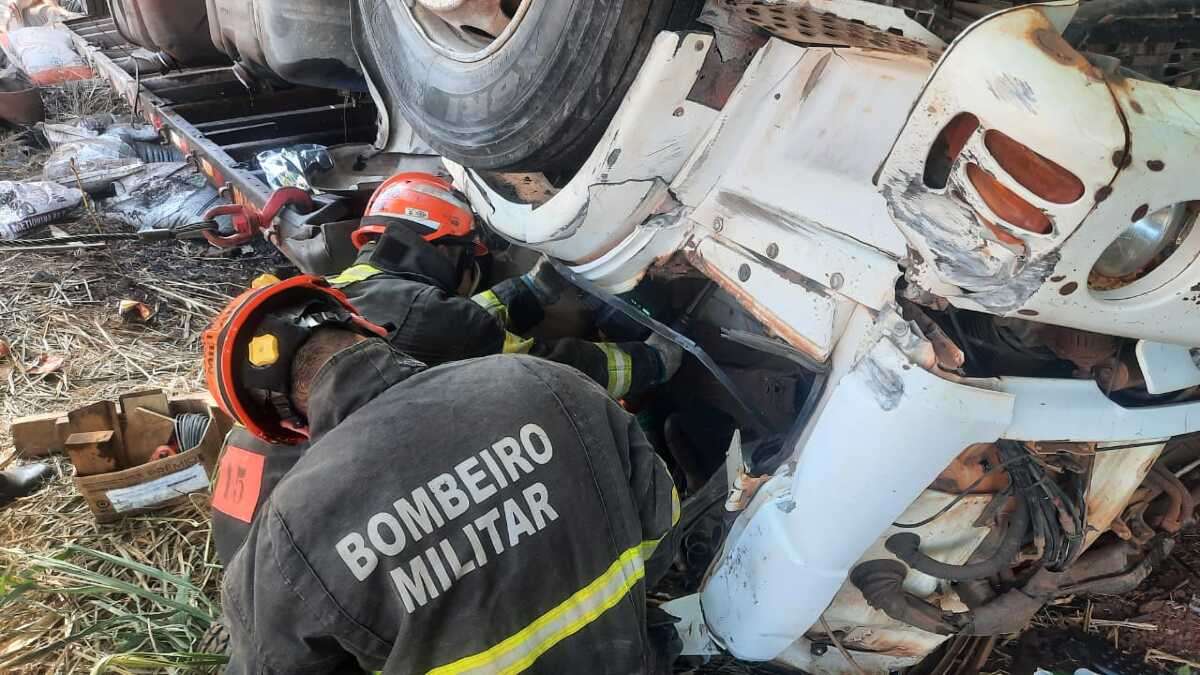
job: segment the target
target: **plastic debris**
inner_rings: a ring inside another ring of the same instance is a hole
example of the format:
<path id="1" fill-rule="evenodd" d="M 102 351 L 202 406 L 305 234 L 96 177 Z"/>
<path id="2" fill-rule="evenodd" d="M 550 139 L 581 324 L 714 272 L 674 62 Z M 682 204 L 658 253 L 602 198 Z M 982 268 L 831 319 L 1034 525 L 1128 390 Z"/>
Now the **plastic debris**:
<path id="1" fill-rule="evenodd" d="M 84 117 L 74 124 L 58 123 L 45 123 L 37 125 L 53 149 L 65 143 L 97 137 L 109 127 L 116 123 L 115 117 L 111 114 L 104 113 Z"/>
<path id="2" fill-rule="evenodd" d="M 94 74 L 91 68 L 73 49 L 70 35 L 64 30 L 46 26 L 39 26 L 16 29 L 6 34 L 10 51 L 34 83 L 42 86 L 60 84 L 68 81 L 92 79 Z"/>
<path id="3" fill-rule="evenodd" d="M 135 174 L 120 179 L 114 183 L 115 196 L 105 200 L 101 207 L 105 215 L 138 231 L 175 228 L 199 221 L 208 210 L 224 201 L 213 187 L 189 164 L 182 162 L 151 164 Z"/>
<path id="4" fill-rule="evenodd" d="M 124 143 L 135 157 L 147 163 L 178 162 L 184 159 L 180 152 L 172 146 L 162 144 L 158 130 L 148 125 L 138 125 L 126 123 L 116 123 L 112 115 L 105 114 L 86 117 L 76 124 L 43 123 L 39 125 L 39 129 L 55 151 L 69 144 L 100 139 L 113 139 L 105 142 L 109 148 L 121 147 L 123 156 L 129 153 L 121 146 L 115 146 L 114 142 Z M 69 149 L 84 147 L 72 145 Z"/>
<path id="5" fill-rule="evenodd" d="M 62 370 L 66 363 L 66 358 L 60 355 L 46 354 L 40 354 L 35 363 L 26 370 L 27 375 L 48 375 Z"/>
<path id="6" fill-rule="evenodd" d="M 63 219 L 66 215 L 81 204 L 83 196 L 81 191 L 51 182 L 24 182 L 0 181 L 0 240 L 9 240 L 16 239 L 35 229 Z"/>
<path id="7" fill-rule="evenodd" d="M 310 144 L 302 144 L 280 149 L 265 151 L 257 155 L 257 160 L 271 188 L 276 189 L 283 187 L 296 187 L 306 190 L 312 190 L 307 174 L 314 169 L 329 170 L 333 168 L 334 163 L 325 146 Z"/>
<path id="8" fill-rule="evenodd" d="M 139 171 L 145 163 L 137 154 L 132 146 L 119 138 L 110 136 L 101 136 L 61 144 L 52 152 L 43 169 L 43 175 L 46 180 L 75 187 L 89 193 L 106 192 L 115 181 Z"/>
<path id="9" fill-rule="evenodd" d="M 126 321 L 140 323 L 144 323 L 153 317 L 155 313 L 153 309 L 144 303 L 128 299 L 119 301 L 118 311 L 118 315 Z"/>

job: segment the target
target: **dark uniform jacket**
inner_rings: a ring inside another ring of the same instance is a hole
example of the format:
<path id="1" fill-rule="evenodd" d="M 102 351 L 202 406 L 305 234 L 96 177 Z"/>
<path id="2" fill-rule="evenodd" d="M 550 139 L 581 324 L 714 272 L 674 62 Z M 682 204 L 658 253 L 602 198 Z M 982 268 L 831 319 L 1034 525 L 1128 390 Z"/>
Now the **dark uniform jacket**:
<path id="1" fill-rule="evenodd" d="M 596 385 L 569 368 L 544 360 L 519 356 L 489 357 L 428 369 L 373 339 L 340 352 L 318 374 L 312 392 L 312 445 L 260 506 L 247 541 L 234 558 L 224 579 L 224 606 L 234 646 L 228 674 L 382 671 L 386 673 L 479 673 L 527 671 L 538 673 L 638 673 L 648 669 L 644 580 L 664 572 L 669 556 L 651 556 L 678 515 L 678 503 L 669 475 L 633 419 Z"/>
<path id="2" fill-rule="evenodd" d="M 605 387 L 616 398 L 648 388 L 659 376 L 657 359 L 643 343 L 596 343 L 570 338 L 547 340 L 522 338 L 513 331 L 523 332 L 543 320 L 543 308 L 526 284 L 518 278 L 506 281 L 472 299 L 455 295 L 456 273 L 451 263 L 415 233 L 403 227 L 390 227 L 380 240 L 364 249 L 355 266 L 332 280 L 365 318 L 388 329 L 390 342 L 400 351 L 430 365 L 501 353 L 525 353 L 572 366 Z M 252 497 L 261 504 L 308 446 L 270 445 L 238 426 L 227 439 L 214 499 L 213 532 L 219 558 L 227 565 L 243 542 L 251 524 L 249 498 L 230 499 L 243 494 L 239 473 L 262 474 L 262 484 Z M 226 508 L 234 500 L 239 506 Z"/>
<path id="3" fill-rule="evenodd" d="M 643 343 L 601 343 L 571 338 L 541 339 L 523 337 L 524 333 L 542 321 L 545 313 L 535 295 L 520 277 L 505 281 L 471 299 L 456 295 L 457 274 L 452 264 L 418 234 L 402 226 L 393 226 L 375 243 L 363 249 L 355 266 L 329 281 L 345 293 L 361 315 L 389 329 L 389 338 L 399 350 L 430 365 L 493 354 L 525 353 L 573 366 L 606 388 L 615 399 L 644 391 L 662 379 L 661 367 L 654 351 Z"/>

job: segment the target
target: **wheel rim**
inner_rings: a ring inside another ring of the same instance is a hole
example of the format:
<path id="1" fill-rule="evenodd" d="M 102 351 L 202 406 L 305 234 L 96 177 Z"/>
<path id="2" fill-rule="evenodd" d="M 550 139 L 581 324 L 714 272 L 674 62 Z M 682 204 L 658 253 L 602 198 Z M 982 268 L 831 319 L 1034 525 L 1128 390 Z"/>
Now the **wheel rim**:
<path id="1" fill-rule="evenodd" d="M 522 22 L 534 0 L 406 0 L 403 4 L 409 18 L 427 42 L 440 53 L 457 61 L 472 62 L 484 59 L 501 49 Z"/>

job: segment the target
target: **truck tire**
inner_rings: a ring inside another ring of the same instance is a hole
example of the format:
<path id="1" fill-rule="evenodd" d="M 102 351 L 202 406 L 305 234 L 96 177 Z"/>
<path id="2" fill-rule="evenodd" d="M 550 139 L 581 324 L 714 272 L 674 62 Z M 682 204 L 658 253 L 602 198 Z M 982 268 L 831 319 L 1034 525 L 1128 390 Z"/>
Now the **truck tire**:
<path id="1" fill-rule="evenodd" d="M 634 79 L 656 35 L 662 30 L 686 27 L 699 14 L 701 0 L 530 0 L 499 47 L 473 59 L 450 53 L 425 30 L 415 12 L 389 0 L 360 0 L 356 29 L 357 48 L 369 76 L 391 113 L 403 116 L 421 138 L 447 158 L 471 168 L 557 172 L 577 168 L 598 141 Z"/>

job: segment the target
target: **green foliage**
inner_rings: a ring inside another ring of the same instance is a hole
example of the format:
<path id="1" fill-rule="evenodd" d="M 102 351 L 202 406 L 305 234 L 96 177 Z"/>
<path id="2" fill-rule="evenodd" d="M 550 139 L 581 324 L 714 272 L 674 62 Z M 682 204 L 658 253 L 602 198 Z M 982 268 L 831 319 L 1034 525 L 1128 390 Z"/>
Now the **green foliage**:
<path id="1" fill-rule="evenodd" d="M 135 561 L 71 544 L 55 556 L 7 551 L 25 564 L 19 573 L 0 576 L 0 609 L 12 603 L 27 602 L 41 594 L 72 595 L 90 606 L 96 618 L 82 625 L 70 620 L 71 632 L 64 637 L 37 649 L 26 651 L 0 664 L 0 671 L 6 672 L 20 665 L 37 662 L 40 658 L 91 636 L 104 636 L 112 645 L 113 655 L 98 659 L 92 673 L 175 672 L 207 672 L 226 660 L 223 656 L 193 653 L 193 648 L 219 615 L 219 608 L 190 580 Z M 88 563 L 113 569 L 113 574 L 103 574 L 88 568 Z M 117 575 L 144 579 L 146 583 L 133 583 Z"/>

